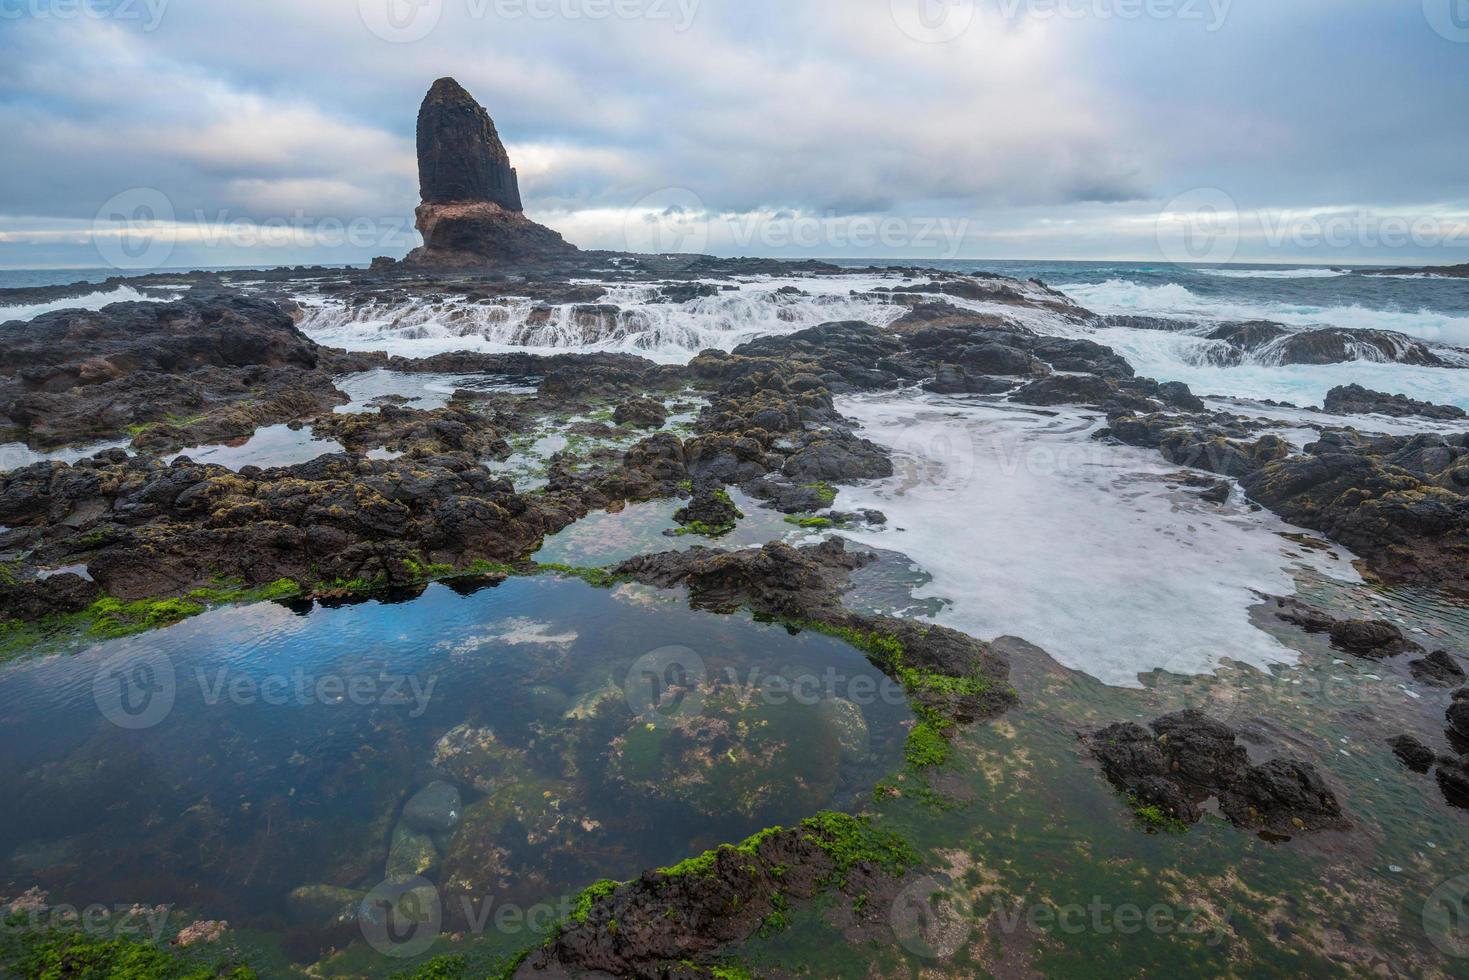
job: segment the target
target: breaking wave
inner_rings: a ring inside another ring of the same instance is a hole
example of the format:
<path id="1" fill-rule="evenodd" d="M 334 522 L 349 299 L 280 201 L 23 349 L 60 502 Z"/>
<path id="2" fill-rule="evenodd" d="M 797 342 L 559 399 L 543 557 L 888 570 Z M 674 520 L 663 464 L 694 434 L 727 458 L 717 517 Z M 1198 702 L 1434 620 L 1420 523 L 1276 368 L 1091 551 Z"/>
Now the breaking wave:
<path id="1" fill-rule="evenodd" d="M 128 286 L 119 286 L 114 288 L 40 304 L 0 306 L 0 323 L 17 320 L 29 320 L 46 313 L 62 310 L 80 309 L 85 310 L 97 310 L 112 303 L 141 301 L 150 302 L 165 302 L 178 299 L 179 295 L 158 296 L 148 295 Z"/>
<path id="2" fill-rule="evenodd" d="M 1469 318 L 1420 308 L 1417 312 L 1370 309 L 1357 304 L 1337 306 L 1242 301 L 1237 299 L 1201 297 L 1178 283 L 1150 286 L 1115 278 L 1096 284 L 1079 283 L 1060 286 L 1061 290 L 1098 314 L 1137 314 L 1210 321 L 1267 320 L 1293 326 L 1325 326 L 1396 331 L 1429 342 L 1469 347 Z"/>
<path id="3" fill-rule="evenodd" d="M 761 336 L 786 334 L 831 321 L 854 319 L 885 326 L 905 310 L 881 299 L 856 295 L 881 281 L 873 278 L 841 277 L 837 281 L 765 280 L 681 303 L 661 302 L 658 287 L 612 285 L 597 303 L 548 305 L 526 300 L 481 303 L 452 298 L 348 306 L 337 302 L 302 299 L 309 308 L 300 328 L 319 343 L 356 350 L 381 350 L 415 357 L 447 350 L 626 351 L 664 362 L 685 362 L 704 348 L 729 349 Z"/>

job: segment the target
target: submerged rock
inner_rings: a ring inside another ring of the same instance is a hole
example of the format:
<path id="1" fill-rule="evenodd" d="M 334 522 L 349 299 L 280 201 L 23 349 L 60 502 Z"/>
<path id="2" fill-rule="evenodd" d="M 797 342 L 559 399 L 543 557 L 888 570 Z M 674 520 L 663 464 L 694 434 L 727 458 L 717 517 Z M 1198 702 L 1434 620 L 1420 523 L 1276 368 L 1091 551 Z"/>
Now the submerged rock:
<path id="1" fill-rule="evenodd" d="M 413 795 L 404 806 L 402 818 L 407 826 L 427 834 L 438 834 L 452 831 L 458 824 L 462 815 L 462 800 L 458 789 L 452 785 L 442 781 L 434 781 Z"/>
<path id="2" fill-rule="evenodd" d="M 432 875 L 438 868 L 440 856 L 430 836 L 409 826 L 405 821 L 396 827 L 392 836 L 385 868 L 385 877 L 398 879 Z"/>
<path id="3" fill-rule="evenodd" d="M 1421 774 L 1425 774 L 1433 767 L 1436 757 L 1434 751 L 1411 735 L 1401 735 L 1389 740 L 1395 756 L 1408 768 Z"/>
<path id="4" fill-rule="evenodd" d="M 525 770 L 524 752 L 499 740 L 492 729 L 477 727 L 467 723 L 454 728 L 439 739 L 435 746 L 433 760 L 434 766 L 464 784 L 470 785 L 483 794 L 493 793 L 501 787 L 518 779 Z"/>
<path id="5" fill-rule="evenodd" d="M 838 742 L 843 763 L 860 763 L 866 761 L 871 752 L 870 728 L 860 706 L 844 698 L 827 698 L 816 707 L 818 716 Z"/>
<path id="6" fill-rule="evenodd" d="M 1347 620 L 1334 622 L 1328 630 L 1332 645 L 1342 650 L 1370 659 L 1381 659 L 1394 657 L 1407 653 L 1422 652 L 1422 648 L 1417 644 L 1406 639 L 1396 625 L 1386 621 Z"/>
<path id="7" fill-rule="evenodd" d="M 363 891 L 322 884 L 301 886 L 293 890 L 287 897 L 287 908 L 292 920 L 301 925 L 313 928 L 321 928 L 354 922 L 358 914 L 360 905 L 367 894 Z"/>
<path id="8" fill-rule="evenodd" d="M 1411 661 L 1408 666 L 1414 677 L 1421 682 L 1441 687 L 1452 687 L 1465 681 L 1466 673 L 1456 658 L 1446 651 L 1438 650 L 1421 659 Z"/>

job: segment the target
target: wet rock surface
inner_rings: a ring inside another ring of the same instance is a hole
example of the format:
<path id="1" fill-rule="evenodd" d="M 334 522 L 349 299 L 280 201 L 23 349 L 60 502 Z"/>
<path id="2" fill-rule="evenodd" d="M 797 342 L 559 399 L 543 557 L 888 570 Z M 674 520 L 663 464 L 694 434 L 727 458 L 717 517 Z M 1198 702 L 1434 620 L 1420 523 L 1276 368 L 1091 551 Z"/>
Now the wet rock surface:
<path id="1" fill-rule="evenodd" d="M 1401 394 L 1391 394 L 1368 389 L 1356 384 L 1333 388 L 1327 393 L 1324 403 L 1324 411 L 1340 414 L 1379 414 L 1397 417 L 1418 417 L 1443 420 L 1465 419 L 1469 414 L 1455 406 L 1442 406 L 1409 398 Z"/>
<path id="2" fill-rule="evenodd" d="M 1156 719 L 1148 728 L 1132 723 L 1115 724 L 1082 736 L 1083 744 L 1100 763 L 1107 779 L 1140 807 L 1153 808 L 1167 818 L 1191 825 L 1202 818 L 1204 801 L 1216 797 L 1223 814 L 1236 826 L 1286 835 L 1307 831 L 1346 829 L 1349 825 L 1335 797 L 1311 764 L 1282 757 L 1257 765 L 1250 764 L 1245 748 L 1237 742 L 1239 732 L 1193 708 Z M 1155 811 L 1139 810 L 1145 818 Z"/>

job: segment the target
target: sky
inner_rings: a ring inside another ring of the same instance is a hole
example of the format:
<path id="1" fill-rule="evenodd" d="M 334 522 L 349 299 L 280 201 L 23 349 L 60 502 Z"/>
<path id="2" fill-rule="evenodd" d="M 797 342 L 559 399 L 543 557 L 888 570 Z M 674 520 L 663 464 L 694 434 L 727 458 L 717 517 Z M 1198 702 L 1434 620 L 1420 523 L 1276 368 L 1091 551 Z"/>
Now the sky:
<path id="1" fill-rule="evenodd" d="M 401 256 L 416 244 L 414 126 L 419 101 L 435 77 L 454 75 L 491 113 L 517 167 L 527 212 L 582 247 L 733 255 L 1437 264 L 1469 261 L 1469 0 L 308 0 L 0 0 L 0 267 L 156 267 L 363 262 L 376 255 Z"/>

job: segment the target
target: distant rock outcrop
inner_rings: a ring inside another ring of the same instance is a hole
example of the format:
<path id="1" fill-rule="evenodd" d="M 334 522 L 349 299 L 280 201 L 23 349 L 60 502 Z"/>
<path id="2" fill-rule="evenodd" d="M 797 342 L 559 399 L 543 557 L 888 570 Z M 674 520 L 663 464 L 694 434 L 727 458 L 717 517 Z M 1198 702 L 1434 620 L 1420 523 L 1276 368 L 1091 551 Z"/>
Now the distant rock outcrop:
<path id="1" fill-rule="evenodd" d="M 517 176 L 490 116 L 456 80 L 446 77 L 435 81 L 420 107 L 417 126 L 417 151 L 422 202 L 416 212 L 416 225 L 425 242 L 404 260 L 408 265 L 441 268 L 469 268 L 507 264 L 531 264 L 568 257 L 579 251 L 556 232 L 530 220 L 523 214 Z"/>

